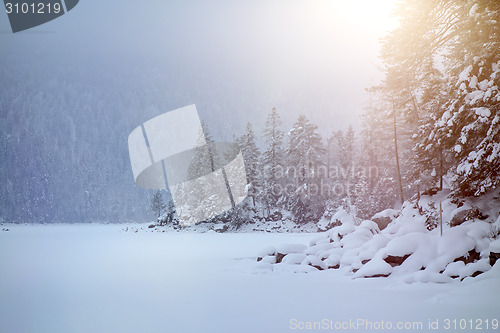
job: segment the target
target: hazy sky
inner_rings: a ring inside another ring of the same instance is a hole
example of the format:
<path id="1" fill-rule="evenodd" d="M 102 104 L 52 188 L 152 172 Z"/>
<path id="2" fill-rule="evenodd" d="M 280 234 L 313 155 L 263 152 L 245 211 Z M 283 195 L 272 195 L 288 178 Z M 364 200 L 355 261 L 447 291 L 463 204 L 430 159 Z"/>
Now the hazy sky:
<path id="1" fill-rule="evenodd" d="M 303 113 L 320 126 L 324 133 L 355 123 L 366 97 L 364 89 L 382 77 L 377 69 L 378 41 L 394 22 L 389 17 L 393 0 L 340 1 L 303 0 L 164 1 L 81 0 L 77 7 L 66 15 L 49 23 L 21 33 L 11 34 L 6 14 L 0 15 L 0 31 L 1 55 L 16 58 L 18 52 L 28 53 L 26 62 L 36 58 L 40 65 L 59 59 L 72 66 L 80 66 L 82 71 L 92 66 L 102 70 L 120 73 L 127 80 L 134 80 L 133 70 L 151 71 L 152 78 L 168 84 L 169 89 L 178 89 L 188 93 L 202 89 L 200 93 L 168 105 L 156 105 L 152 100 L 150 106 L 159 112 L 193 103 L 197 104 L 202 118 L 210 123 L 215 118 L 223 117 L 226 121 L 225 127 L 233 128 L 232 134 L 238 134 L 247 121 L 253 121 L 258 128 L 262 126 L 265 114 L 274 106 L 284 115 L 286 125 L 290 125 L 299 113 Z M 169 75 L 173 68 L 177 74 Z"/>

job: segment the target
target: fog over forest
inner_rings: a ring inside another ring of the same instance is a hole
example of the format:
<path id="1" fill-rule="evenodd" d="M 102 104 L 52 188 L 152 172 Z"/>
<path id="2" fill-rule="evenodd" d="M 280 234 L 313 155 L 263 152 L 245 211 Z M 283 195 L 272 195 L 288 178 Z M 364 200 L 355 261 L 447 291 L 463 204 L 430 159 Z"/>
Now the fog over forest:
<path id="1" fill-rule="evenodd" d="M 285 129 L 289 129 L 300 113 L 306 114 L 324 136 L 350 125 L 360 128 L 360 115 L 368 98 L 364 90 L 382 77 L 377 68 L 378 41 L 390 23 L 386 16 L 370 17 L 370 6 L 361 10 L 352 5 L 319 0 L 314 6 L 296 0 L 288 3 L 260 1 L 249 3 L 222 1 L 206 3 L 199 1 L 169 3 L 161 1 L 138 2 L 85 0 L 81 2 L 75 9 L 58 19 L 28 31 L 11 34 L 7 15 L 0 15 L 0 115 L 0 171 L 3 184 L 0 188 L 0 219 L 17 222 L 140 221 L 151 219 L 150 204 L 151 192 L 137 187 L 133 180 L 126 143 L 131 130 L 145 121 L 170 110 L 196 103 L 200 117 L 208 126 L 217 140 L 230 141 L 243 134 L 247 122 L 252 122 L 259 143 L 266 116 L 274 106 L 281 114 Z M 388 12 L 384 6 L 375 9 L 383 13 Z"/>

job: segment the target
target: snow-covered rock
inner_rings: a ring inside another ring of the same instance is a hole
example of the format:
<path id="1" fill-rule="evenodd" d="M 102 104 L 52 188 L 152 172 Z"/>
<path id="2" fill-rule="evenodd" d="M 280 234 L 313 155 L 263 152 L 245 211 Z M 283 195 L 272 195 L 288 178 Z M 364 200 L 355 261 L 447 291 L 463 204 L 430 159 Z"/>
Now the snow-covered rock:
<path id="1" fill-rule="evenodd" d="M 316 256 L 312 255 L 308 255 L 302 262 L 301 264 L 304 265 L 309 265 L 321 270 L 327 269 L 328 268 L 326 264 Z"/>
<path id="2" fill-rule="evenodd" d="M 496 240 L 490 244 L 489 249 L 490 253 L 489 254 L 489 262 L 491 266 L 492 266 L 496 265 L 494 264 L 500 262 L 500 239 L 498 239 Z"/>
<path id="3" fill-rule="evenodd" d="M 268 255 L 269 256 L 266 256 L 261 259 L 262 261 L 263 262 L 273 264 L 277 263 L 276 262 L 276 256 L 272 256 Z"/>
<path id="4" fill-rule="evenodd" d="M 302 253 L 290 253 L 286 255 L 285 255 L 282 260 L 281 262 L 287 264 L 294 265 L 298 265 L 302 263 L 306 258 L 306 254 Z"/>
<path id="5" fill-rule="evenodd" d="M 460 203 L 460 207 L 447 198 L 447 193 L 435 193 L 434 195 L 443 204 L 443 219 L 450 221 L 459 214 L 466 216 L 465 220 L 452 226 L 443 222 L 443 233 L 438 227 L 430 231 L 426 227 L 427 213 L 437 206 L 427 197 L 420 201 L 420 207 L 407 201 L 400 210 L 386 210 L 373 217 L 387 217 L 392 221 L 382 230 L 375 221 L 367 220 L 360 222 L 341 207 L 335 215 L 340 223 L 311 241 L 308 247 L 298 244 L 285 244 L 259 254 L 270 256 L 264 262 L 276 262 L 275 267 L 280 267 L 280 271 L 309 272 L 301 268 L 293 268 L 289 266 L 308 266 L 316 270 L 333 269 L 341 269 L 354 278 L 383 277 L 392 276 L 408 283 L 419 282 L 445 283 L 456 279 L 465 280 L 469 277 L 476 277 L 488 271 L 500 257 L 500 240 L 491 241 L 493 221 L 498 221 L 496 217 L 487 221 L 481 220 L 476 212 L 481 212 L 484 208 L 478 209 L 475 202 Z M 487 214 L 493 213 L 493 207 L 486 207 Z"/>
<path id="6" fill-rule="evenodd" d="M 263 249 L 258 253 L 258 257 L 261 258 L 262 258 L 269 255 L 273 255 L 277 252 L 276 251 L 275 247 L 269 246 Z"/>
<path id="7" fill-rule="evenodd" d="M 392 209 L 387 209 L 385 210 L 380 212 L 374 215 L 371 219 L 374 223 L 376 223 L 379 229 L 382 230 L 387 227 L 387 225 L 396 219 L 400 212 L 398 210 Z"/>
<path id="8" fill-rule="evenodd" d="M 363 277 L 376 277 L 389 276 L 392 272 L 392 266 L 383 260 L 379 258 L 374 258 L 367 263 L 358 270 L 358 271 L 352 276 L 356 278 Z"/>

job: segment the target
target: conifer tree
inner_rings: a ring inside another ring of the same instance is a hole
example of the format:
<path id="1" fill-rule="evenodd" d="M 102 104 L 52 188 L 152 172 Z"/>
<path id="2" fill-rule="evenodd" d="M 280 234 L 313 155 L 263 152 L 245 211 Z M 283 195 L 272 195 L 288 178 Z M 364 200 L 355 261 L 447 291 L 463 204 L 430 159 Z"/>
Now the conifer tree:
<path id="1" fill-rule="evenodd" d="M 265 187 L 263 191 L 263 199 L 265 202 L 267 209 L 267 214 L 269 214 L 271 210 L 275 208 L 281 194 L 281 185 L 283 185 L 284 169 L 283 132 L 281 128 L 282 124 L 280 116 L 274 107 L 267 117 L 263 134 L 264 141 L 266 145 L 266 148 L 262 155 L 263 173 Z"/>
<path id="2" fill-rule="evenodd" d="M 259 158 L 260 160 L 260 152 L 256 144 L 256 140 L 254 132 L 251 123 L 247 123 L 246 129 L 246 133 L 240 138 L 239 142 L 244 160 L 247 177 L 248 182 L 250 185 L 248 196 L 251 198 L 254 208 L 262 190 L 260 174 L 261 174 Z"/>
<path id="3" fill-rule="evenodd" d="M 151 203 L 151 208 L 157 217 L 158 218 L 160 218 L 162 212 L 165 210 L 166 206 L 165 202 L 164 202 L 162 193 L 158 189 L 153 196 Z"/>
<path id="4" fill-rule="evenodd" d="M 294 192 L 290 194 L 287 202 L 287 206 L 293 213 L 297 222 L 301 223 L 305 223 L 316 220 L 323 214 L 324 208 L 324 196 L 322 192 L 322 180 L 325 176 L 321 174 L 321 169 L 325 167 L 325 149 L 320 135 L 317 131 L 317 126 L 311 123 L 304 115 L 300 115 L 288 134 L 289 138 L 289 146 L 287 151 L 288 159 L 288 163 L 287 174 L 290 188 L 294 188 Z"/>

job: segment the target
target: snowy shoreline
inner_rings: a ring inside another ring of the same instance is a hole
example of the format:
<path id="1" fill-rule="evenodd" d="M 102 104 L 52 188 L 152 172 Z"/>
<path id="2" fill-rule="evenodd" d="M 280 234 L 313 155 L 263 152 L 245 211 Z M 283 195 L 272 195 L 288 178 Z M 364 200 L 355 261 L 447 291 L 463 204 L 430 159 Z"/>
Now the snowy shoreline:
<path id="1" fill-rule="evenodd" d="M 318 234 L 252 233 L 168 233 L 146 232 L 134 233 L 122 232 L 123 225 L 15 225 L 11 232 L 0 232 L 0 330 L 7 332 L 136 332 L 140 331 L 157 332 L 289 332 L 291 320 L 314 321 L 325 318 L 341 321 L 358 318 L 375 321 L 421 321 L 426 324 L 430 320 L 451 318 L 498 319 L 500 267 L 498 263 L 493 269 L 469 281 L 453 281 L 445 284 L 419 283 L 407 284 L 393 278 L 358 279 L 354 280 L 341 269 L 301 274 L 279 271 L 264 274 L 256 268 L 255 254 L 263 247 L 288 243 L 307 245 Z"/>

